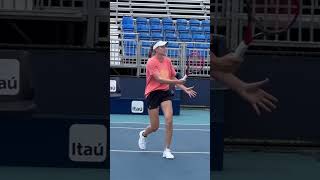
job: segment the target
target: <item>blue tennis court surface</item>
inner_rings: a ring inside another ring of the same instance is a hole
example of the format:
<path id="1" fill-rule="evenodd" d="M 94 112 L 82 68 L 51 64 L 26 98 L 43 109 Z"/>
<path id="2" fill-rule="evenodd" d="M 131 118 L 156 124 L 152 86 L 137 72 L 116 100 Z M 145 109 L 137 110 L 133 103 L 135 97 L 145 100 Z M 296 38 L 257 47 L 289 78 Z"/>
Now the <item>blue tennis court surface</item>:
<path id="1" fill-rule="evenodd" d="M 200 124 L 208 125 L 209 127 L 210 121 L 210 110 L 208 109 L 181 109 L 180 115 L 178 116 L 173 116 L 174 125 L 181 124 L 185 124 L 189 125 Z M 120 123 L 124 122 L 135 123 L 149 123 L 149 119 L 148 116 L 144 115 L 126 115 L 110 114 L 110 117 L 111 123 Z M 160 123 L 164 123 L 164 121 L 163 116 L 160 116 Z"/>
<path id="2" fill-rule="evenodd" d="M 197 179 L 206 180 L 210 180 L 210 125 L 209 121 L 210 114 L 209 110 L 203 109 L 181 109 L 181 116 L 174 116 L 174 128 L 171 149 L 176 158 L 173 160 L 169 160 L 162 158 L 162 152 L 164 148 L 165 129 L 163 116 L 160 116 L 160 127 L 158 131 L 148 136 L 147 150 L 140 150 L 138 147 L 138 133 L 148 125 L 149 119 L 147 115 L 110 115 L 111 119 L 110 126 L 110 162 L 111 166 L 110 173 L 110 179 L 114 180 L 133 179 L 137 179 L 141 180 L 145 179 L 162 180 L 174 180 L 178 179 L 191 180 Z"/>

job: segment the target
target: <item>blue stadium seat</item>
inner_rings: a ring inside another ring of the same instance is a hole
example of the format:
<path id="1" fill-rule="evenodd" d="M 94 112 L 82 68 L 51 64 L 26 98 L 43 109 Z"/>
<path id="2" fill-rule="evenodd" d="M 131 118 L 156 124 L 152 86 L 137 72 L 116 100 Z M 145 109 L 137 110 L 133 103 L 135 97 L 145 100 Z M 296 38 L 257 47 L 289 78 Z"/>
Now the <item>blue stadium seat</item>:
<path id="1" fill-rule="evenodd" d="M 151 33 L 151 39 L 154 40 L 163 40 L 163 35 L 160 33 Z"/>
<path id="2" fill-rule="evenodd" d="M 210 34 L 205 34 L 205 36 L 206 42 L 210 42 Z"/>
<path id="3" fill-rule="evenodd" d="M 204 34 L 194 34 L 192 37 L 193 41 L 198 42 L 205 42 L 206 40 L 206 38 Z"/>
<path id="4" fill-rule="evenodd" d="M 153 43 L 154 42 L 146 41 L 142 41 L 141 48 L 140 52 L 141 56 L 145 57 L 149 57 L 148 56 L 150 50 L 150 48 Z"/>
<path id="5" fill-rule="evenodd" d="M 206 26 L 210 26 L 210 20 L 202 20 L 201 22 L 201 26 L 204 26 L 202 27 Z"/>
<path id="6" fill-rule="evenodd" d="M 135 39 L 136 38 L 136 34 L 132 33 L 124 33 L 123 36 L 124 39 Z"/>
<path id="7" fill-rule="evenodd" d="M 167 17 L 168 18 L 163 18 L 162 21 L 163 26 L 166 25 L 171 25 L 172 27 L 173 23 L 173 20 L 171 18 Z"/>
<path id="8" fill-rule="evenodd" d="M 140 24 L 138 24 L 137 27 L 137 32 L 140 33 L 144 33 L 142 32 L 149 33 L 150 29 L 148 25 Z"/>
<path id="9" fill-rule="evenodd" d="M 158 32 L 158 33 L 162 32 L 162 26 L 160 25 L 151 25 L 150 28 L 151 33 L 153 33 Z"/>
<path id="10" fill-rule="evenodd" d="M 132 16 L 123 16 L 122 20 L 122 24 L 133 24 L 134 23 L 133 18 Z"/>
<path id="11" fill-rule="evenodd" d="M 127 56 L 134 56 L 136 55 L 136 51 L 137 43 L 138 42 L 134 41 L 125 40 L 123 41 L 124 45 L 123 43 L 124 51 L 124 55 Z"/>
<path id="12" fill-rule="evenodd" d="M 152 25 L 160 25 L 160 19 L 158 18 L 150 18 L 149 20 L 149 24 Z"/>
<path id="13" fill-rule="evenodd" d="M 143 57 L 148 57 L 150 49 L 150 47 L 141 47 L 140 51 L 140 55 Z"/>
<path id="14" fill-rule="evenodd" d="M 136 49 L 134 48 L 125 48 L 124 53 L 125 51 L 124 55 L 127 56 L 135 56 L 136 54 Z"/>
<path id="15" fill-rule="evenodd" d="M 176 21 L 176 25 L 179 26 L 187 26 L 188 25 L 188 21 L 185 19 L 177 19 Z"/>
<path id="16" fill-rule="evenodd" d="M 122 28 L 123 32 L 134 32 L 134 24 L 122 24 Z"/>
<path id="17" fill-rule="evenodd" d="M 194 43 L 186 43 L 186 47 L 189 48 L 194 48 Z"/>
<path id="18" fill-rule="evenodd" d="M 200 43 L 195 43 L 194 48 L 203 49 L 210 49 L 210 44 L 208 43 L 204 43 L 198 44 Z"/>
<path id="19" fill-rule="evenodd" d="M 199 50 L 200 55 L 205 58 L 209 55 L 210 43 L 207 43 L 209 42 L 205 40 L 205 41 L 202 40 L 204 35 L 196 35 L 195 39 L 196 37 L 196 39 L 193 40 L 198 42 L 194 43 L 194 47 L 193 48 L 197 50 L 198 52 Z M 198 40 L 202 39 L 201 40 L 201 41 Z"/>
<path id="20" fill-rule="evenodd" d="M 168 41 L 176 41 L 177 39 L 177 37 L 175 33 L 166 33 L 165 36 L 165 40 Z"/>
<path id="21" fill-rule="evenodd" d="M 199 44 L 197 42 L 194 47 L 196 50 L 197 48 L 199 52 L 202 57 L 207 57 L 209 55 L 210 43 L 203 43 Z"/>
<path id="22" fill-rule="evenodd" d="M 179 39 L 184 42 L 191 42 L 192 40 L 192 36 L 191 35 L 186 33 L 181 33 L 183 34 L 179 34 Z"/>
<path id="23" fill-rule="evenodd" d="M 154 43 L 153 42 L 149 41 L 142 41 L 141 44 L 142 47 L 152 47 L 150 46 Z"/>
<path id="24" fill-rule="evenodd" d="M 181 26 L 177 26 L 177 31 L 180 33 L 188 33 L 189 31 L 189 27 L 187 26 L 183 26 L 179 25 Z"/>
<path id="25" fill-rule="evenodd" d="M 136 19 L 136 24 L 139 25 L 147 25 L 148 24 L 147 20 L 148 19 L 143 17 L 139 17 L 137 18 Z"/>
<path id="26" fill-rule="evenodd" d="M 204 25 L 203 30 L 206 34 L 210 34 L 210 26 L 205 26 Z"/>
<path id="27" fill-rule="evenodd" d="M 178 57 L 180 53 L 180 49 L 178 48 L 180 48 L 179 43 L 175 42 L 169 42 L 167 48 L 168 46 L 168 51 L 167 55 L 170 57 Z"/>
<path id="28" fill-rule="evenodd" d="M 193 35 L 198 34 L 202 34 L 203 32 L 203 31 L 202 27 L 196 26 L 191 26 L 190 29 L 190 31 Z"/>
<path id="29" fill-rule="evenodd" d="M 191 56 L 190 55 L 192 52 L 194 48 L 194 43 L 190 42 L 188 43 L 186 43 L 186 52 L 187 56 Z"/>
<path id="30" fill-rule="evenodd" d="M 175 42 L 168 42 L 168 43 L 167 47 L 170 48 L 179 48 L 179 46 L 180 48 L 179 43 Z"/>
<path id="31" fill-rule="evenodd" d="M 190 19 L 189 22 L 189 26 L 200 26 L 200 21 L 197 19 Z"/>
<path id="32" fill-rule="evenodd" d="M 169 25 L 164 25 L 163 28 L 163 30 L 165 33 L 170 32 L 175 32 L 176 30 L 175 26 Z"/>
<path id="33" fill-rule="evenodd" d="M 180 49 L 168 49 L 167 55 L 172 58 L 178 57 L 180 53 Z"/>
<path id="34" fill-rule="evenodd" d="M 133 40 L 123 40 L 123 43 L 124 47 L 136 47 L 137 46 L 137 42 Z"/>
<path id="35" fill-rule="evenodd" d="M 150 34 L 148 33 L 140 33 L 138 36 L 140 40 L 150 40 Z"/>

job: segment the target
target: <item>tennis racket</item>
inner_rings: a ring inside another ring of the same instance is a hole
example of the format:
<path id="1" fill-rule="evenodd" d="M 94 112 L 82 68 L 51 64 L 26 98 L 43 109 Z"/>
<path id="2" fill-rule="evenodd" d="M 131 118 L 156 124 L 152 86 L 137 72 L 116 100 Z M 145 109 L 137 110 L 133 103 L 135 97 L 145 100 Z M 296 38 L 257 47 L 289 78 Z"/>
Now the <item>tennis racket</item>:
<path id="1" fill-rule="evenodd" d="M 256 39 L 260 38 L 264 36 L 271 36 L 282 33 L 287 32 L 297 19 L 299 15 L 300 7 L 299 0 L 244 0 L 246 7 L 248 22 L 245 30 L 244 37 L 242 41 L 236 49 L 235 51 L 235 55 L 242 58 L 247 49 L 250 44 Z M 258 32 L 252 32 L 256 30 Z"/>
<path id="2" fill-rule="evenodd" d="M 188 76 L 194 74 L 199 74 L 203 69 L 205 63 L 203 55 L 202 57 L 199 51 L 195 50 L 193 50 L 188 57 L 186 63 L 186 69 L 185 74 Z"/>

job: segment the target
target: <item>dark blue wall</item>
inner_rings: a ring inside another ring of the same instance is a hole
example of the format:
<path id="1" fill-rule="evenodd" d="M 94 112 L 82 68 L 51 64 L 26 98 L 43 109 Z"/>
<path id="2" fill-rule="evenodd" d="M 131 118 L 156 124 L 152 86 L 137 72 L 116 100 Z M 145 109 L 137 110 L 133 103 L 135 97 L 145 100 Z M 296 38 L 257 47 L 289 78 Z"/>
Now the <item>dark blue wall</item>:
<path id="1" fill-rule="evenodd" d="M 32 61 L 33 77 L 36 99 L 38 106 L 37 112 L 51 114 L 51 113 L 68 114 L 100 115 L 105 113 L 106 109 L 107 94 L 106 90 L 107 72 L 107 64 L 105 58 L 105 52 L 88 51 L 56 50 L 33 50 L 31 59 Z"/>
<path id="2" fill-rule="evenodd" d="M 320 122 L 319 110 L 320 104 L 320 74 L 319 76 L 320 63 L 319 58 L 315 57 L 264 55 L 247 55 L 246 60 L 240 70 L 238 75 L 245 81 L 250 82 L 262 80 L 267 77 L 270 78 L 270 82 L 265 88 L 266 91 L 271 93 L 279 99 L 278 108 L 274 113 L 263 113 L 262 117 L 257 117 L 250 105 L 245 102 L 236 94 L 231 91 L 225 101 L 225 118 L 224 129 L 225 137 L 257 139 L 279 139 L 302 140 L 313 140 L 313 142 L 319 142 L 320 138 L 320 130 L 319 132 Z"/>
<path id="3" fill-rule="evenodd" d="M 35 102 L 37 106 L 35 112 L 27 113 L 18 113 L 14 112 L 10 113 L 0 112 L 0 116 L 1 122 L 0 131 L 2 146 L 0 150 L 0 165 L 29 166 L 79 167 L 109 168 L 109 134 L 107 134 L 107 159 L 102 162 L 79 162 L 71 161 L 68 156 L 69 150 L 69 128 L 74 124 L 91 124 L 104 125 L 108 130 L 109 122 L 108 89 L 109 85 L 108 76 L 108 66 L 105 56 L 105 51 L 67 50 L 29 49 L 32 73 L 32 81 L 35 92 Z M 0 53 L 1 58 L 6 58 L 5 50 Z"/>

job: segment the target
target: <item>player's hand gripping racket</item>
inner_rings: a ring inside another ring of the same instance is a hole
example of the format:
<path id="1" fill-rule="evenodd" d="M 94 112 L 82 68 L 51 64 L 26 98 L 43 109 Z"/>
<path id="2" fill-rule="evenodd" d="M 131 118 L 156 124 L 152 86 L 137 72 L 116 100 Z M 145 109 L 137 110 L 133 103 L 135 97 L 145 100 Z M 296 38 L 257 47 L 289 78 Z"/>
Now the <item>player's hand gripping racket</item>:
<path id="1" fill-rule="evenodd" d="M 282 33 L 287 31 L 295 22 L 299 14 L 300 9 L 299 0 L 244 0 L 246 4 L 248 19 L 248 23 L 245 32 L 243 40 L 239 45 L 235 51 L 235 56 L 242 57 L 250 44 L 254 39 L 260 38 L 263 36 L 268 36 Z M 260 31 L 253 35 L 253 29 Z"/>

